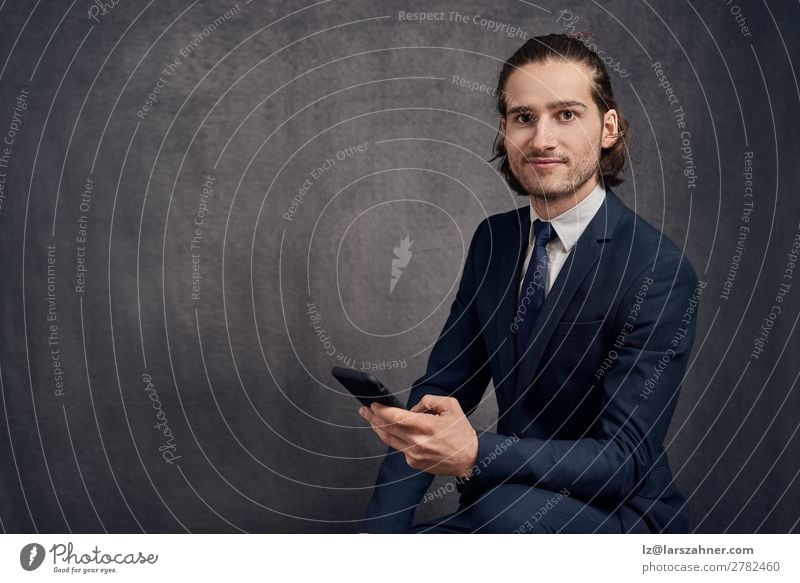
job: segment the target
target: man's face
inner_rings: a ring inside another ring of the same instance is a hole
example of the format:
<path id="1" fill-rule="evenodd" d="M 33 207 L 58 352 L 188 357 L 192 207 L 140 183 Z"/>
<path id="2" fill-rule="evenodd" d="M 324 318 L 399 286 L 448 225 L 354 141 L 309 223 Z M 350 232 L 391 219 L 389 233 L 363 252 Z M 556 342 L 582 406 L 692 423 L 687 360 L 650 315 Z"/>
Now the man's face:
<path id="1" fill-rule="evenodd" d="M 531 196 L 551 202 L 566 198 L 580 200 L 595 188 L 599 179 L 599 159 L 601 148 L 610 147 L 616 141 L 617 115 L 613 109 L 602 115 L 591 95 L 592 72 L 582 65 L 565 61 L 548 60 L 544 62 L 525 65 L 512 73 L 506 83 L 507 116 L 501 121 L 505 147 L 513 174 Z"/>

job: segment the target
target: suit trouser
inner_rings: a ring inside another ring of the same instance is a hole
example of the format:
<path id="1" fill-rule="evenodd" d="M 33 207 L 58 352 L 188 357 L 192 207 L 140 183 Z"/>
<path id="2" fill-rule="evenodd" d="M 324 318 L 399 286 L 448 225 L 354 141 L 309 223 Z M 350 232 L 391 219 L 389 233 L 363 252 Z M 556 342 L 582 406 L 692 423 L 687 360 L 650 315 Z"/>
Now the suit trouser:
<path id="1" fill-rule="evenodd" d="M 619 515 L 611 510 L 588 504 L 563 493 L 513 483 L 497 486 L 482 494 L 474 501 L 462 501 L 456 512 L 413 527 L 407 532 L 413 533 L 619 533 L 624 531 Z"/>

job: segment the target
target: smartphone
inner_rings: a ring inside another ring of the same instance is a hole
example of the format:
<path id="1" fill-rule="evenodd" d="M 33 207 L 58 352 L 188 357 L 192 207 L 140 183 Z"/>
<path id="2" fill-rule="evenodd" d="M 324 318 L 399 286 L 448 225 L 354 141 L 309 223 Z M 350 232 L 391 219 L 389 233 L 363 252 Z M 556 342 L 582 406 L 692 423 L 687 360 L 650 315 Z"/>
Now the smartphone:
<path id="1" fill-rule="evenodd" d="M 341 367 L 333 367 L 332 372 L 333 376 L 359 400 L 363 404 L 368 407 L 371 403 L 376 401 L 392 407 L 405 408 L 401 401 L 396 397 L 376 378 L 372 375 L 358 370 Z"/>

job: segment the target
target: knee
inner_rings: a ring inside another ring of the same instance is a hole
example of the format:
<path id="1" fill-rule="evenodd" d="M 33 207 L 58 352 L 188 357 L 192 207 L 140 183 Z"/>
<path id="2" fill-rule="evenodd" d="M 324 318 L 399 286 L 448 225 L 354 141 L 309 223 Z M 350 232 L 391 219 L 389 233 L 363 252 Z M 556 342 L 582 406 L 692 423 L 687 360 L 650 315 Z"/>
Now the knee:
<path id="1" fill-rule="evenodd" d="M 556 531 L 545 516 L 535 510 L 540 506 L 544 509 L 548 499 L 552 497 L 555 493 L 545 490 L 519 484 L 504 484 L 488 491 L 475 502 L 471 510 L 471 520 L 474 532 L 492 534 L 513 533 L 551 533 Z"/>

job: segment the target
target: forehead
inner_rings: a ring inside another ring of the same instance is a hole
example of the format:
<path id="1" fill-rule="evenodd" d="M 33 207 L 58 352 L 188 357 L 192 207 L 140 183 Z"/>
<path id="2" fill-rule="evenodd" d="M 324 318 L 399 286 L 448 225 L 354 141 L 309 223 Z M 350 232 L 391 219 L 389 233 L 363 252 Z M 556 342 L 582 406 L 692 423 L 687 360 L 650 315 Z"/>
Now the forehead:
<path id="1" fill-rule="evenodd" d="M 592 97 L 592 71 L 584 65 L 569 61 L 553 60 L 547 60 L 543 62 L 527 64 L 514 70 L 507 80 L 505 91 L 505 100 L 508 108 L 520 105 L 525 105 L 543 108 L 545 104 L 557 101 L 567 101 L 576 100 L 584 103 L 591 108 L 595 108 Z"/>

